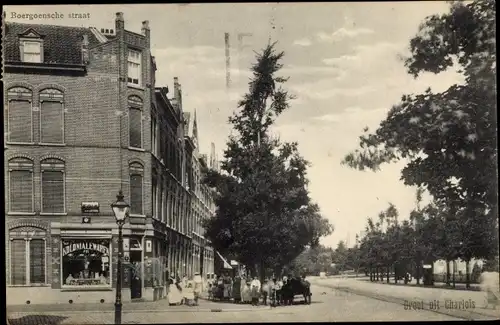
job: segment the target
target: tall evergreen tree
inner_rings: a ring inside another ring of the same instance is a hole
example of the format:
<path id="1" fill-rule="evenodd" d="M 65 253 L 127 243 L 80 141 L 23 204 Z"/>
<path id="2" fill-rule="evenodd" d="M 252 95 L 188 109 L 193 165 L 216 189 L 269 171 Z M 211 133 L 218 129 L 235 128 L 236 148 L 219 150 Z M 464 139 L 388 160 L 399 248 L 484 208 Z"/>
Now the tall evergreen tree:
<path id="1" fill-rule="evenodd" d="M 204 181 L 215 189 L 217 210 L 216 217 L 205 221 L 206 234 L 216 249 L 236 255 L 242 263 L 252 268 L 254 272 L 258 270 L 262 279 L 265 275 L 266 266 L 279 267 L 287 265 L 301 253 L 307 245 L 317 245 L 320 237 L 330 234 L 333 229 L 327 220 L 321 216 L 318 206 L 311 201 L 307 188 L 308 181 L 306 175 L 308 163 L 298 152 L 297 143 L 284 143 L 272 136 L 270 129 L 279 115 L 289 107 L 289 101 L 293 98 L 282 86 L 288 79 L 276 75 L 282 66 L 280 62 L 284 53 L 275 51 L 275 43 L 267 46 L 257 57 L 257 61 L 252 67 L 253 77 L 249 83 L 249 90 L 238 104 L 239 108 L 229 120 L 236 132 L 228 141 L 220 171 L 208 171 Z"/>

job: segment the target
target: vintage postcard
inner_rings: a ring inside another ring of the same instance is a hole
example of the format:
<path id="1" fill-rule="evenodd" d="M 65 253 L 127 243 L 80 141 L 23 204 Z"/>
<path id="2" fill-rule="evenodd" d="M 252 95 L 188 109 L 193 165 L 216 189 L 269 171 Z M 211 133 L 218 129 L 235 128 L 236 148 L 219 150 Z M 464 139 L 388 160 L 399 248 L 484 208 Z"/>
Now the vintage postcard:
<path id="1" fill-rule="evenodd" d="M 2 63 L 4 133 L 6 316 L 9 325 L 291 322 L 473 320 L 500 319 L 496 102 L 496 9 L 494 0 L 465 1 L 288 3 L 220 3 L 3 6 Z"/>

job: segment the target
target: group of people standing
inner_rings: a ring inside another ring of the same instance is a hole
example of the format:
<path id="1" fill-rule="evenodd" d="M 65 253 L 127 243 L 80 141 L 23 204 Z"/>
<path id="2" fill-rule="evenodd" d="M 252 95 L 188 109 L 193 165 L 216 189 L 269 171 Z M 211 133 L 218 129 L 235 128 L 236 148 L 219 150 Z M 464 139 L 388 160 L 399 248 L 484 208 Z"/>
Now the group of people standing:
<path id="1" fill-rule="evenodd" d="M 197 306 L 199 298 L 200 298 L 203 291 L 203 280 L 200 274 L 196 272 L 193 277 L 189 278 L 185 274 L 182 280 L 179 275 L 169 277 L 168 301 L 170 305 L 179 305 L 184 304 L 190 306 Z"/>
<path id="2" fill-rule="evenodd" d="M 236 276 L 232 278 L 227 274 L 223 276 L 219 276 L 215 282 L 210 286 L 209 293 L 209 299 L 213 300 L 217 299 L 218 300 L 234 301 L 235 303 L 250 304 L 257 306 L 261 304 L 265 305 L 273 303 L 279 304 L 280 298 L 280 292 L 284 285 L 288 280 L 287 275 L 280 279 L 274 278 L 266 278 L 263 283 L 255 275 L 253 278 L 244 276 Z"/>

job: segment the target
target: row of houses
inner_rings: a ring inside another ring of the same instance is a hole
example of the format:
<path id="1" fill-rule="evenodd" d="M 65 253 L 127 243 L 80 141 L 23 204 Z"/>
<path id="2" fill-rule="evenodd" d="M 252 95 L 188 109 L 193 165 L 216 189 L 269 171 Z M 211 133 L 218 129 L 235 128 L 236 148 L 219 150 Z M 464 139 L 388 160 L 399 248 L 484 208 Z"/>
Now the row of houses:
<path id="1" fill-rule="evenodd" d="M 154 300 L 164 298 L 166 293 L 166 272 L 189 276 L 198 271 L 205 275 L 213 273 L 215 260 L 220 257 L 203 235 L 201 221 L 215 213 L 211 190 L 201 183 L 203 169 L 218 167 L 213 144 L 210 157 L 199 153 L 196 111 L 192 114 L 183 110 L 181 83 L 174 77 L 173 89 L 156 84 L 157 66 L 151 52 L 149 21 L 143 21 L 141 34 L 126 30 L 123 13 L 116 13 L 114 29 L 103 29 L 6 22 L 3 27 L 4 79 L 4 153 L 7 304 L 70 302 L 113 302 L 115 293 L 118 247 L 118 229 L 110 206 L 121 189 L 130 206 L 130 215 L 123 229 L 124 247 L 123 297 L 124 301 L 136 299 Z"/>

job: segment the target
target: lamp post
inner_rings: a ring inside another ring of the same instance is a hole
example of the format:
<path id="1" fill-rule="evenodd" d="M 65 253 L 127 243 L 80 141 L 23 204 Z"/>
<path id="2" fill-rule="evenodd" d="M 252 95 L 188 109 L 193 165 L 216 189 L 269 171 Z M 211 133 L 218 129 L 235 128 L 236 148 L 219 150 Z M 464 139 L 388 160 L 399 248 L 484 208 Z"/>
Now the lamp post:
<path id="1" fill-rule="evenodd" d="M 115 324 L 121 324 L 122 308 L 122 298 L 121 294 L 122 288 L 122 268 L 123 246 L 123 239 L 122 228 L 129 213 L 130 206 L 124 201 L 124 196 L 121 189 L 117 196 L 117 201 L 110 205 L 115 216 L 116 222 L 118 226 L 119 233 L 118 234 L 118 249 L 117 272 L 116 288 L 115 311 Z"/>

